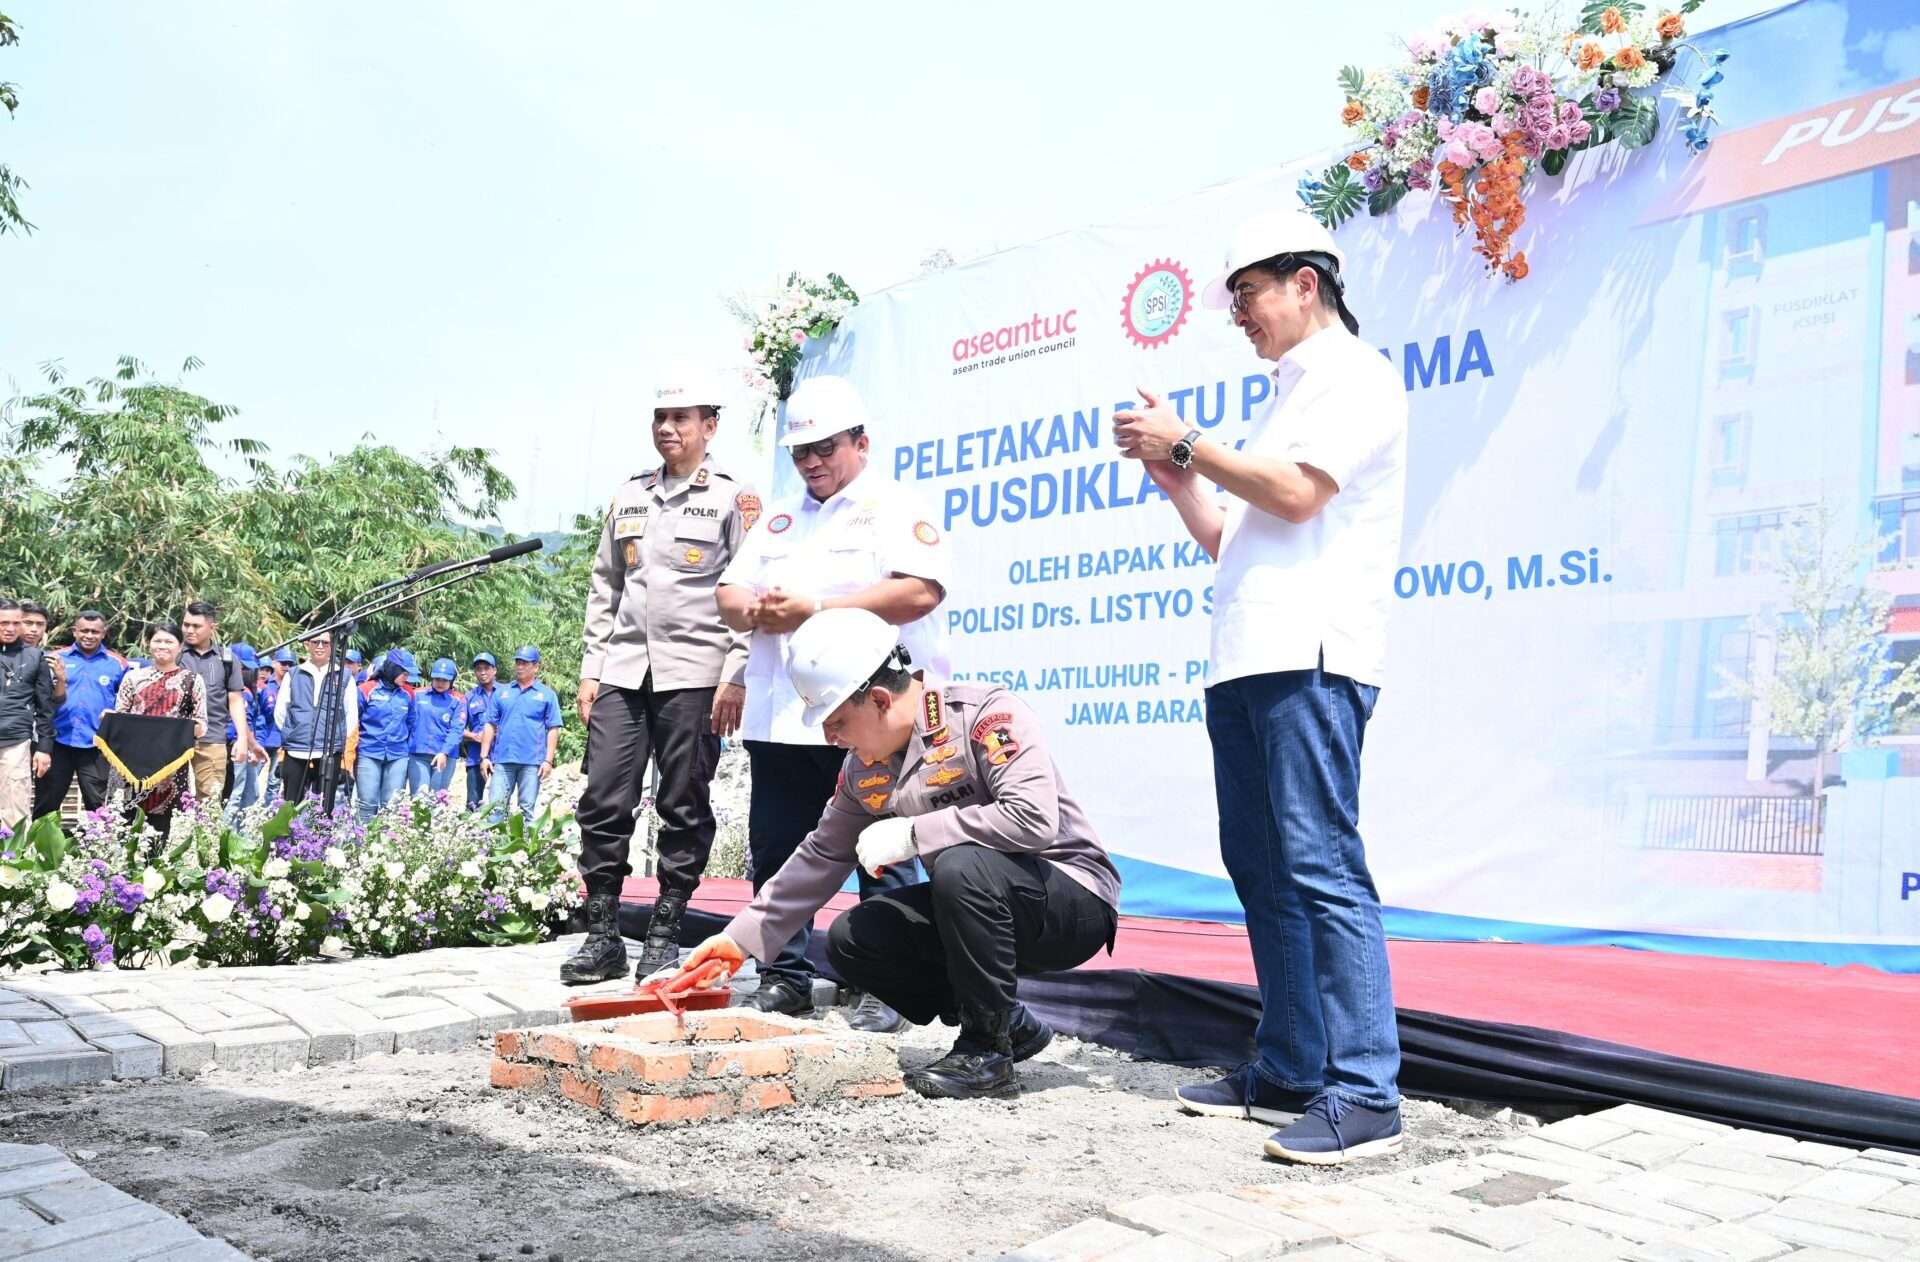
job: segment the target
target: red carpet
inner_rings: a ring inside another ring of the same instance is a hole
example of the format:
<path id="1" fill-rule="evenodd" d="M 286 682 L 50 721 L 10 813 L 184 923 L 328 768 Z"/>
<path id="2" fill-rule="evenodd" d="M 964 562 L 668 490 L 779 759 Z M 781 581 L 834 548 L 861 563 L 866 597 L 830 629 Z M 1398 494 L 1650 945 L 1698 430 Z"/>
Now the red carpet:
<path id="1" fill-rule="evenodd" d="M 1390 942 L 1397 1007 L 1406 1010 L 1558 1031 L 1696 1061 L 1911 1098 L 1920 1098 L 1920 1058 L 1912 1049 L 1920 1021 L 1920 977 L 1887 974 L 1867 969 L 1673 955 L 1616 948 L 1409 942 Z M 1118 968 L 1251 985 L 1255 979 L 1242 928 L 1220 924 L 1123 918 L 1113 958 L 1101 955 L 1085 969 Z M 743 881 L 709 880 L 701 885 L 693 906 L 725 917 L 745 904 L 750 891 Z M 654 882 L 634 878 L 624 890 L 627 901 L 652 902 Z M 823 927 L 854 899 L 841 895 L 816 920 Z"/>

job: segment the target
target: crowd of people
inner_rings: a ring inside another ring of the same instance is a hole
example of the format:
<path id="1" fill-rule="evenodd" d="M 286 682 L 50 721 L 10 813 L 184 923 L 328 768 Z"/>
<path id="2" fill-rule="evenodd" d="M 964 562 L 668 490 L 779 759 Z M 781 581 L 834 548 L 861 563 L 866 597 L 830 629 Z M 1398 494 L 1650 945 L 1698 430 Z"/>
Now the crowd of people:
<path id="1" fill-rule="evenodd" d="M 853 383 L 832 374 L 807 377 L 785 403 L 778 439 L 802 485 L 765 512 L 759 494 L 709 457 L 724 391 L 690 373 L 657 389 L 649 432 L 662 462 L 621 485 L 607 511 L 587 597 L 578 708 L 588 733 L 587 783 L 579 804 L 587 934 L 560 974 L 571 985 L 619 977 L 629 965 L 617 914 L 648 767 L 656 773 L 658 887 L 635 976 L 734 974 L 751 955 L 760 966 L 752 1007 L 791 1014 L 811 1011 L 815 967 L 807 949 L 816 912 L 856 873 L 861 901 L 832 922 L 824 954 L 860 998 L 850 1023 L 875 1032 L 939 1020 L 960 1028 L 951 1052 L 906 1078 L 921 1094 L 969 1099 L 1013 1090 L 1015 1065 L 1047 1047 L 1053 1031 L 1018 999 L 1021 975 L 1076 967 L 1116 941 L 1121 876 L 1049 751 L 1050 735 L 1026 701 L 993 684 L 952 683 L 940 618 L 952 572 L 950 542 L 912 493 L 869 465 L 871 419 Z M 1181 1109 L 1279 1124 L 1263 1151 L 1286 1160 L 1331 1164 L 1399 1149 L 1399 1050 L 1379 905 L 1358 830 L 1360 751 L 1384 675 L 1387 612 L 1403 514 L 1407 404 L 1399 381 L 1358 332 L 1343 291 L 1344 255 L 1317 220 L 1288 210 L 1258 216 L 1239 228 L 1203 301 L 1226 312 L 1273 371 L 1270 398 L 1242 444 L 1220 442 L 1153 395 L 1111 417 L 1116 448 L 1142 465 L 1216 566 L 1206 706 L 1223 861 L 1243 905 L 1263 1009 L 1251 1062 L 1217 1081 L 1179 1089 Z M 97 613 L 77 615 L 70 647 L 44 652 L 45 612 L 0 602 L 0 817 L 18 817 L 35 778 L 51 802 L 74 776 L 95 803 L 104 778 L 88 747 L 104 704 L 194 723 L 192 762 L 141 807 L 162 816 L 182 792 L 217 793 L 231 770 L 239 804 L 262 792 L 301 797 L 335 758 L 367 815 L 399 793 L 448 789 L 457 758 L 467 767 L 467 805 L 531 812 L 552 766 L 561 714 L 531 645 L 514 654 L 514 682 L 497 686 L 491 655 L 473 657 L 474 685 L 461 692 L 453 660 L 436 659 L 422 688 L 406 648 L 333 670 L 325 637 L 263 665 L 246 645 L 220 646 L 213 609 L 189 604 L 181 624 L 151 627 L 144 665 L 114 655 Z M 716 835 L 709 791 L 723 737 L 739 734 L 750 758 L 751 904 L 680 962 L 682 921 Z"/>
<path id="2" fill-rule="evenodd" d="M 502 821 L 515 805 L 530 821 L 554 764 L 563 713 L 555 690 L 539 680 L 541 650 L 528 644 L 514 653 L 512 682 L 499 684 L 497 658 L 484 650 L 470 657 L 471 682 L 463 687 L 453 658 L 434 659 L 423 680 L 413 653 L 400 646 L 367 657 L 350 647 L 336 668 L 330 633 L 264 655 L 245 642 L 221 643 L 217 608 L 206 600 L 187 603 L 180 621 L 149 622 L 142 642 L 115 647 L 106 615 L 88 608 L 72 615 L 62 645 L 48 642 L 54 616 L 39 602 L 0 598 L 0 826 L 59 813 L 77 781 L 82 809 L 93 812 L 112 800 L 165 835 L 181 800 L 220 800 L 232 820 L 261 801 L 298 800 L 322 791 L 327 765 L 335 767 L 336 800 L 347 800 L 368 820 L 398 794 L 455 793 L 455 775 L 464 767 L 464 806 Z M 116 713 L 191 723 L 191 744 L 164 778 L 132 777 L 99 734 L 108 715 Z"/>

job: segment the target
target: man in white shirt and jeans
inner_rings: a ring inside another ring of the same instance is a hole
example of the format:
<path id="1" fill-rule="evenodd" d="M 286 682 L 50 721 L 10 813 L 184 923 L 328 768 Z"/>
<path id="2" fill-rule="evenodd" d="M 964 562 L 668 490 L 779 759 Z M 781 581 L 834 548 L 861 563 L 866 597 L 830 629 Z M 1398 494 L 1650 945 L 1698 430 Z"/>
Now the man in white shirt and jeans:
<path id="1" fill-rule="evenodd" d="M 1277 361 L 1268 409 L 1254 421 L 1242 450 L 1203 434 L 1149 393 L 1146 408 L 1115 414 L 1115 438 L 1124 455 L 1142 460 L 1193 536 L 1217 561 L 1207 702 L 1223 860 L 1243 904 L 1262 1001 L 1255 1060 L 1221 1081 L 1178 1089 L 1187 1112 L 1261 1119 L 1283 1127 L 1264 1146 L 1270 1156 L 1320 1165 L 1395 1152 L 1402 1142 L 1397 1081 L 1400 1057 L 1380 907 L 1357 826 L 1363 734 L 1384 677 L 1386 628 L 1403 518 L 1407 406 L 1403 384 L 1376 349 L 1362 341 L 1343 295 L 1344 256 L 1327 230 L 1304 212 L 1282 211 L 1257 216 L 1236 230 L 1225 270 L 1202 295 L 1208 306 L 1228 309 L 1261 358 Z"/>

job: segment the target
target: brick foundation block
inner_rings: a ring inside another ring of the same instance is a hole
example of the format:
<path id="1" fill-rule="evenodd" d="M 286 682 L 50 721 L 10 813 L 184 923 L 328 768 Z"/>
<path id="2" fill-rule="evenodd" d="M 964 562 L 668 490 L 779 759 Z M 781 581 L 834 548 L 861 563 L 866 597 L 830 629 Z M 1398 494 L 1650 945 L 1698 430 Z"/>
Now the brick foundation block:
<path id="1" fill-rule="evenodd" d="M 661 1014 L 497 1032 L 489 1082 L 498 1089 L 529 1091 L 640 1126 L 684 1124 L 839 1101 L 889 1097 L 904 1091 L 893 1037 L 829 1030 L 816 1023 L 777 1015 L 730 1010 Z"/>

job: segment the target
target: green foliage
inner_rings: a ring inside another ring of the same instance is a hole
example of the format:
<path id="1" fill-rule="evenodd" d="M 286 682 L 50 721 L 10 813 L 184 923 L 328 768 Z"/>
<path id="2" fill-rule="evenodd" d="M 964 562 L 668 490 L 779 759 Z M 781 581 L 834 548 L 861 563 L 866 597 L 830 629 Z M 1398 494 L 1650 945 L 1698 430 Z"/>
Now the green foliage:
<path id="1" fill-rule="evenodd" d="M 1310 192 L 1307 209 L 1328 228 L 1337 228 L 1368 203 L 1368 195 L 1363 183 L 1342 161 L 1330 166 Z"/>
<path id="2" fill-rule="evenodd" d="M 1393 180 L 1383 185 L 1381 189 L 1369 195 L 1367 204 L 1370 216 L 1378 216 L 1388 213 L 1407 195 L 1408 187 L 1405 183 L 1398 180 Z"/>
<path id="3" fill-rule="evenodd" d="M 458 447 L 417 458 L 371 438 L 324 462 L 300 456 L 277 468 L 263 443 L 223 432 L 239 413 L 174 383 L 157 381 L 142 362 L 124 357 L 110 375 L 75 383 L 58 363 L 45 366 L 46 389 L 11 399 L 0 413 L 13 422 L 0 448 L 0 592 L 40 598 L 54 610 L 57 629 L 82 608 L 99 608 L 108 615 L 113 644 L 138 650 L 152 621 L 178 618 L 188 600 L 208 599 L 222 610 L 220 637 L 264 647 L 330 617 L 357 593 L 425 565 L 475 554 L 495 545 L 504 533 L 489 525 L 516 488 L 487 450 Z M 368 653 L 404 644 L 425 668 L 435 656 L 451 656 L 464 671 L 474 653 L 491 650 L 504 663 L 521 643 L 542 648 L 544 680 L 560 694 L 568 721 L 561 743 L 563 757 L 576 757 L 585 740 L 573 715 L 585 594 L 600 522 L 584 516 L 562 548 L 484 570 L 480 575 L 363 620 L 352 641 Z M 223 475 L 222 466 L 244 470 L 240 479 Z"/>
<path id="4" fill-rule="evenodd" d="M 1365 78 L 1364 73 L 1359 67 L 1350 65 L 1342 68 L 1339 73 L 1339 83 L 1346 96 L 1350 99 L 1358 99 L 1364 91 Z"/>
<path id="5" fill-rule="evenodd" d="M 0 163 L 0 236 L 9 232 L 30 233 L 34 226 L 24 218 L 18 203 L 18 193 L 28 187 L 26 181 L 12 172 L 4 163 Z M 11 119 L 19 105 L 17 85 L 0 80 L 0 108 L 4 108 Z M 0 48 L 12 47 L 18 44 L 17 29 L 5 13 L 0 13 Z"/>
<path id="6" fill-rule="evenodd" d="M 1642 147 L 1650 143 L 1656 134 L 1658 125 L 1658 106 L 1656 101 L 1643 95 L 1627 99 L 1609 121 L 1610 138 L 1618 141 L 1623 148 L 1630 149 Z"/>
<path id="7" fill-rule="evenodd" d="M 1617 9 L 1623 18 L 1630 18 L 1644 11 L 1645 6 L 1642 0 L 1587 0 L 1582 10 L 1579 29 L 1588 33 L 1603 34 L 1603 16 L 1608 9 Z"/>

